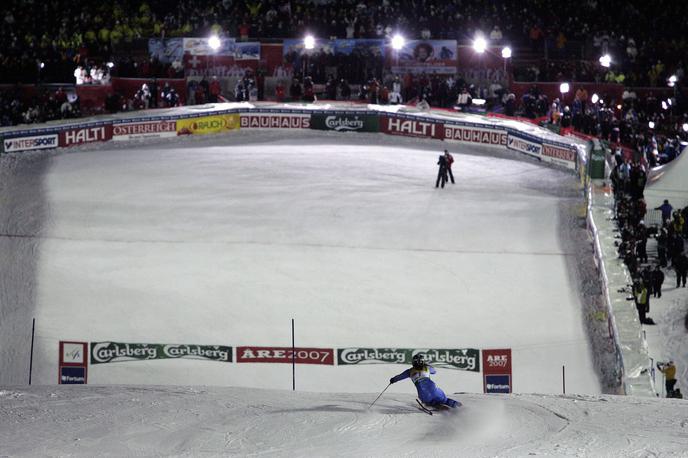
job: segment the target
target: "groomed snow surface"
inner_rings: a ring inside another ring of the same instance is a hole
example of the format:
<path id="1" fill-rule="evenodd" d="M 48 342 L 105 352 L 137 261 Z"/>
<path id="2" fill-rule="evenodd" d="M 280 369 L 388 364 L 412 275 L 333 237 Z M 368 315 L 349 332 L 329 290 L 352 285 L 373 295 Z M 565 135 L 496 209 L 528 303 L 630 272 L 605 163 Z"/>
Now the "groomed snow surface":
<path id="1" fill-rule="evenodd" d="M 37 212 L 18 211 L 12 229 L 23 237 L 4 237 L 3 252 L 22 256 L 2 295 L 28 306 L 2 310 L 14 338 L 3 338 L 0 383 L 24 383 L 26 332 L 20 325 L 37 318 L 33 384 L 52 385 L 57 382 L 58 340 L 269 346 L 290 346 L 290 319 L 295 318 L 297 347 L 512 348 L 515 392 L 544 395 L 487 396 L 476 394 L 455 395 L 466 405 L 458 411 L 430 417 L 416 409 L 411 382 L 395 383 L 369 412 L 366 407 L 404 365 L 296 366 L 296 394 L 291 389 L 291 366 L 280 364 L 232 364 L 191 360 L 139 361 L 89 366 L 89 384 L 182 385 L 198 387 L 114 386 L 5 388 L 0 393 L 0 455 L 267 454 L 290 456 L 377 456 L 381 455 L 522 456 L 532 453 L 559 456 L 647 456 L 664 453 L 680 455 L 688 449 L 688 411 L 682 401 L 597 397 L 602 391 L 593 365 L 571 258 L 582 253 L 564 248 L 561 210 L 578 198 L 574 176 L 507 153 L 430 141 L 413 141 L 371 134 L 330 134 L 307 132 L 242 132 L 211 138 L 187 138 L 169 143 L 90 147 L 58 152 L 31 175 L 38 183 L 20 202 L 36 201 Z M 440 369 L 434 380 L 448 392 L 482 393 L 482 378 L 477 373 Z M 437 155 L 447 146 L 454 153 L 456 185 L 435 189 Z M 562 392 L 562 366 L 566 366 L 567 397 L 548 396 Z"/>

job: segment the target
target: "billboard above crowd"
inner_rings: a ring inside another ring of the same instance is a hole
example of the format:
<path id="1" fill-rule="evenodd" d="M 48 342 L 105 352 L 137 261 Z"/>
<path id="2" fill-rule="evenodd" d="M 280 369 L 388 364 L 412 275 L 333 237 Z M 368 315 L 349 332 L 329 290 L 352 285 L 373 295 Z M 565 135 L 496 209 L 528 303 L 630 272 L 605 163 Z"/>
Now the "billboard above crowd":
<path id="1" fill-rule="evenodd" d="M 411 73 L 415 74 L 424 73 L 452 74 L 456 72 L 457 66 L 457 42 L 454 40 L 411 40 L 406 42 L 400 50 L 395 52 L 392 57 L 393 61 L 392 70 L 395 73 Z"/>
<path id="2" fill-rule="evenodd" d="M 148 46 L 150 56 L 156 58 L 163 63 L 179 62 L 184 66 L 185 76 L 219 76 L 224 77 L 243 76 L 246 69 L 255 70 L 261 57 L 261 46 L 259 42 L 238 42 L 233 38 L 223 37 L 218 40 L 216 49 L 211 48 L 209 38 L 191 38 L 149 39 Z"/>

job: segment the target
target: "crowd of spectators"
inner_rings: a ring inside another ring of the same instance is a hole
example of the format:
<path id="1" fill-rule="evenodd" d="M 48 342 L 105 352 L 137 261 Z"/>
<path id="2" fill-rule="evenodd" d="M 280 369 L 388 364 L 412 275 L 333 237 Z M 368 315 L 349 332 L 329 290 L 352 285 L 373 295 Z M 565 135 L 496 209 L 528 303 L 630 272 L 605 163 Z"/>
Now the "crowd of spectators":
<path id="1" fill-rule="evenodd" d="M 59 119 L 75 118 L 81 116 L 79 100 L 75 93 L 66 91 L 61 86 L 56 89 L 45 87 L 40 89 L 34 94 L 28 97 L 18 88 L 0 91 L 0 126 L 10 126 L 20 124 L 42 123 L 48 121 Z"/>

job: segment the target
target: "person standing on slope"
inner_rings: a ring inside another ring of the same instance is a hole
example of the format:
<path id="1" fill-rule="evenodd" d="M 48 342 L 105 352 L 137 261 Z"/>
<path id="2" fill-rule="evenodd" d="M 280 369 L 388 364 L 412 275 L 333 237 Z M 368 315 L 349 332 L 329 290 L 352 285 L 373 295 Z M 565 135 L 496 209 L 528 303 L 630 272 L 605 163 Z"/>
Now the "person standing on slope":
<path id="1" fill-rule="evenodd" d="M 440 186 L 440 181 L 443 189 L 448 179 L 447 176 L 447 161 L 446 156 L 443 154 L 439 156 L 437 164 L 439 166 L 437 179 L 436 182 L 436 188 Z"/>
<path id="2" fill-rule="evenodd" d="M 454 161 L 454 159 L 452 155 L 445 148 L 444 153 L 444 155 L 446 159 L 446 165 L 449 178 L 452 184 L 455 184 L 454 175 L 453 177 L 452 169 L 452 165 Z"/>
<path id="3" fill-rule="evenodd" d="M 410 377 L 416 387 L 419 398 L 424 404 L 437 407 L 444 405 L 451 407 L 457 407 L 461 405 L 458 401 L 448 398 L 444 392 L 430 379 L 430 375 L 437 372 L 432 366 L 427 365 L 422 354 L 418 354 L 413 357 L 412 364 L 412 368 L 406 370 L 390 379 L 390 385 Z"/>

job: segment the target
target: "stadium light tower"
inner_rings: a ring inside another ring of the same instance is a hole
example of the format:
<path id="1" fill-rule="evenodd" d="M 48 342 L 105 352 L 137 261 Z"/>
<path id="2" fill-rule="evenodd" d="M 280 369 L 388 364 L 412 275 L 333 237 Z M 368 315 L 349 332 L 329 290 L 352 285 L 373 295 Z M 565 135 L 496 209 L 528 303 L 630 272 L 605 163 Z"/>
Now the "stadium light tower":
<path id="1" fill-rule="evenodd" d="M 315 45 L 315 38 L 311 35 L 307 35 L 304 39 L 304 46 L 306 50 L 310 50 L 314 49 Z"/>
<path id="2" fill-rule="evenodd" d="M 487 47 L 487 42 L 485 38 L 481 36 L 477 36 L 474 41 L 473 44 L 473 48 L 477 54 L 482 54 L 486 51 Z"/>
<path id="3" fill-rule="evenodd" d="M 608 54 L 602 55 L 599 59 L 600 64 L 602 67 L 609 68 L 611 64 L 611 56 Z"/>

